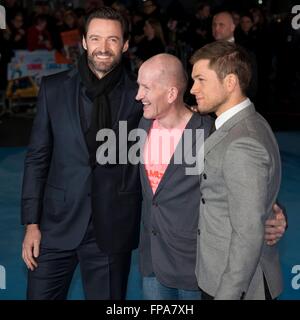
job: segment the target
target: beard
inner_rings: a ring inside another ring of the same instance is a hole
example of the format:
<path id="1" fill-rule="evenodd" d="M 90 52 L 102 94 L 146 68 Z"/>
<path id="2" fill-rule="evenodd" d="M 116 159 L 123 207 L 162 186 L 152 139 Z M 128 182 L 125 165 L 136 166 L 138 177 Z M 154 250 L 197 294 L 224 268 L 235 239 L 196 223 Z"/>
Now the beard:
<path id="1" fill-rule="evenodd" d="M 101 73 L 104 75 L 108 73 L 112 70 L 120 63 L 122 54 L 120 52 L 117 56 L 111 51 L 107 51 L 103 52 L 99 51 L 96 51 L 88 55 L 88 63 L 91 69 L 97 73 Z M 100 55 L 108 57 L 111 58 L 106 61 L 101 61 L 97 60 L 97 54 L 102 54 Z"/>
<path id="2" fill-rule="evenodd" d="M 220 109 L 228 102 L 228 98 L 227 96 L 223 96 L 210 103 L 207 105 L 200 105 L 202 104 L 197 105 L 198 112 L 203 115 L 206 115 L 212 113 L 217 113 L 219 109 Z"/>

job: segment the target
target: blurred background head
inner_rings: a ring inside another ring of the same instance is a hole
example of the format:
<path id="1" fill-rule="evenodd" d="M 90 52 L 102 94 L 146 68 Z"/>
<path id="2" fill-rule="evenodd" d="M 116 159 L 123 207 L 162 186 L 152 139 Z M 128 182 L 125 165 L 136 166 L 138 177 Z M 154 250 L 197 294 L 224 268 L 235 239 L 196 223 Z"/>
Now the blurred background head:
<path id="1" fill-rule="evenodd" d="M 253 18 L 251 14 L 252 13 L 246 13 L 241 16 L 240 22 L 240 26 L 243 32 L 247 34 L 248 33 L 249 33 L 253 26 Z"/>
<path id="2" fill-rule="evenodd" d="M 233 18 L 230 12 L 224 11 L 225 12 L 220 12 L 214 15 L 212 25 L 212 33 L 215 40 L 227 40 L 227 41 L 233 38 L 234 37 L 235 25 L 233 19 Z"/>

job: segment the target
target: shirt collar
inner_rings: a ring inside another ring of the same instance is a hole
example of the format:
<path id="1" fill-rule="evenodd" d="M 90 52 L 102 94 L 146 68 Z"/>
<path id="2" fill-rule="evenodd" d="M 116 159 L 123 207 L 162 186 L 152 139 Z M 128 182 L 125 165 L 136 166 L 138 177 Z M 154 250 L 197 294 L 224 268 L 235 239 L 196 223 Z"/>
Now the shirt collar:
<path id="1" fill-rule="evenodd" d="M 217 118 L 215 122 L 216 130 L 217 130 L 226 122 L 236 114 L 241 111 L 247 107 L 251 104 L 251 102 L 249 98 L 246 98 L 245 100 L 238 104 L 228 110 L 224 112 L 218 117 Z"/>

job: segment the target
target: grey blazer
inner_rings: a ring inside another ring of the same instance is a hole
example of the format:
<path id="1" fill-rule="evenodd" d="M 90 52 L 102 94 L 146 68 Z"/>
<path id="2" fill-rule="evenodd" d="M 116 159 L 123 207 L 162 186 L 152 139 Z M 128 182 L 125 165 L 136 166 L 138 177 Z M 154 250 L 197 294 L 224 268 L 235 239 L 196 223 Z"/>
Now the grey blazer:
<path id="1" fill-rule="evenodd" d="M 198 289 L 197 281 L 195 275 L 197 236 L 197 231 L 200 199 L 199 194 L 199 175 L 186 175 L 185 169 L 189 166 L 185 163 L 179 165 L 172 163 L 173 157 L 154 195 L 150 186 L 144 165 L 140 165 L 140 173 L 142 188 L 143 199 L 142 208 L 142 219 L 139 249 L 140 269 L 143 276 L 149 276 L 154 274 L 161 283 L 170 287 L 189 290 Z M 188 123 L 185 129 L 192 129 L 192 133 L 196 133 L 196 129 L 204 129 L 205 139 L 208 135 L 212 122 L 210 117 L 206 116 L 202 117 L 198 114 L 194 114 Z M 139 127 L 148 132 L 153 122 L 142 117 Z M 192 148 L 183 152 L 195 152 L 195 140 L 193 140 Z"/>
<path id="2" fill-rule="evenodd" d="M 204 146 L 204 170 L 201 183 L 201 196 L 199 226 L 200 233 L 198 237 L 196 274 L 200 288 L 217 299 L 265 299 L 263 280 L 264 273 L 272 298 L 277 297 L 282 289 L 282 281 L 278 254 L 276 246 L 267 246 L 264 242 L 264 222 L 272 213 L 272 205 L 276 200 L 280 186 L 281 174 L 281 167 L 278 146 L 272 131 L 265 119 L 255 111 L 252 104 L 230 119 L 207 139 Z"/>

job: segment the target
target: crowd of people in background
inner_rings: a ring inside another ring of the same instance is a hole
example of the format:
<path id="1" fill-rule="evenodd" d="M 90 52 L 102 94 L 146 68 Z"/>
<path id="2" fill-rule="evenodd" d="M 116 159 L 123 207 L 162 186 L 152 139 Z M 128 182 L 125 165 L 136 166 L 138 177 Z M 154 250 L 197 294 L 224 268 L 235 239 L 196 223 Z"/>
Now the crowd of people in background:
<path id="1" fill-rule="evenodd" d="M 294 102 L 299 98 L 296 87 L 300 77 L 299 69 L 300 38 L 299 33 L 291 27 L 291 18 L 288 13 L 276 16 L 266 11 L 264 7 L 254 7 L 244 11 L 213 7 L 209 2 L 200 1 L 192 14 L 186 12 L 183 6 L 177 1 L 171 1 L 167 9 L 162 10 L 154 0 L 139 1 L 140 5 L 130 8 L 121 1 L 110 1 L 109 5 L 122 12 L 130 19 L 130 49 L 126 55 L 127 66 L 136 73 L 142 63 L 153 55 L 164 52 L 174 54 L 181 60 L 187 71 L 191 70 L 189 60 L 193 52 L 208 43 L 217 40 L 213 33 L 213 17 L 219 11 L 230 11 L 234 24 L 234 41 L 243 46 L 255 56 L 257 67 L 257 85 L 258 89 L 256 103 L 258 109 L 265 110 L 277 108 L 294 108 Z M 84 1 L 84 7 L 74 8 L 69 2 L 61 1 L 35 1 L 32 8 L 23 8 L 18 0 L 5 0 L 7 26 L 6 30 L 0 30 L 0 45 L 1 55 L 0 70 L 1 74 L 0 89 L 5 90 L 7 83 L 5 75 L 7 66 L 14 54 L 14 50 L 56 50 L 64 55 L 64 50 L 61 33 L 67 31 L 78 30 L 79 34 L 83 34 L 84 19 L 92 10 L 109 2 L 100 0 Z"/>

